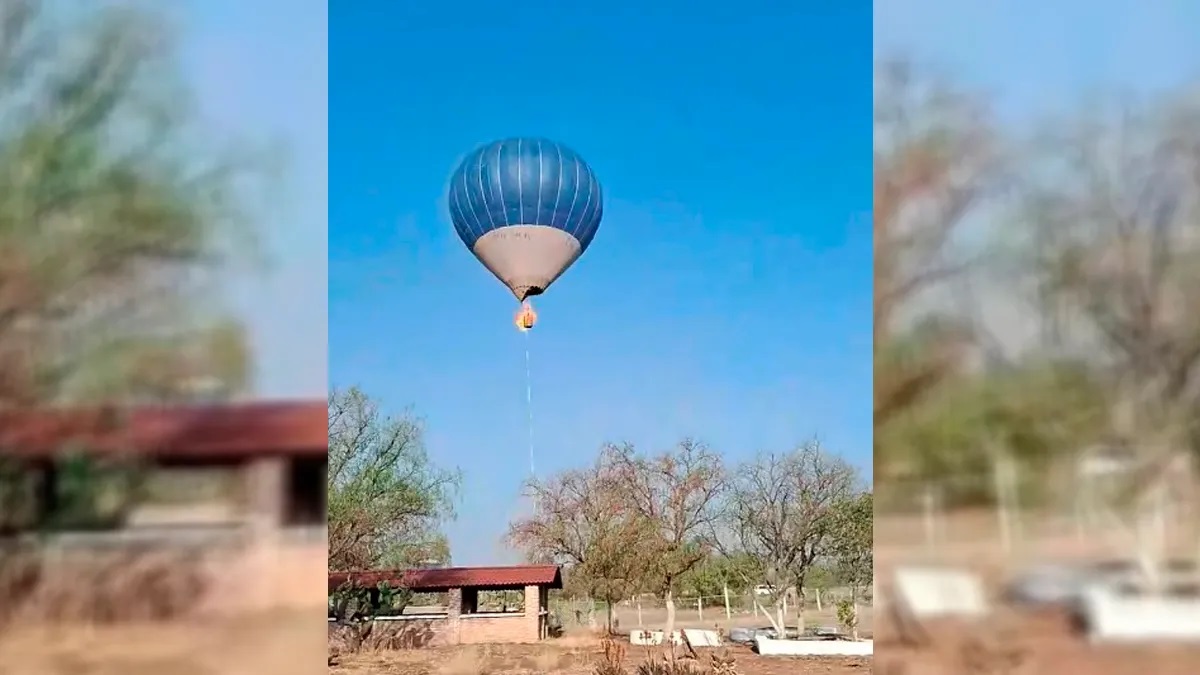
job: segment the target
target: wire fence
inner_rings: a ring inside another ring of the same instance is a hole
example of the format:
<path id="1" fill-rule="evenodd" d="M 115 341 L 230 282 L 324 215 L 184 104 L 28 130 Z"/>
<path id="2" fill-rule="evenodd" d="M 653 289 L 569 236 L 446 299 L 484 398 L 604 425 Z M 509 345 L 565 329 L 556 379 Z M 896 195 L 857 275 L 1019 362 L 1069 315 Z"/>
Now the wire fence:
<path id="1" fill-rule="evenodd" d="M 919 558 L 943 561 L 984 560 L 996 565 L 1046 558 L 1121 555 L 1135 544 L 1137 493 L 1130 488 L 1137 473 L 1110 460 L 1087 459 L 1059 466 L 1035 468 L 1001 463 L 972 472 L 964 471 L 933 480 L 893 477 L 879 483 L 874 532 L 876 564 Z M 1190 480 L 1191 471 L 1179 470 L 1166 480 L 1161 498 L 1161 536 L 1171 550 L 1194 550 L 1200 531 L 1200 494 Z"/>
<path id="2" fill-rule="evenodd" d="M 684 595 L 674 598 L 676 626 L 685 627 L 735 626 L 768 623 L 781 615 L 789 621 L 802 614 L 817 619 L 831 619 L 836 616 L 838 604 L 855 599 L 860 608 L 870 608 L 873 602 L 873 592 L 869 589 L 858 592 L 856 598 L 849 587 L 803 589 L 803 593 L 788 592 L 777 597 L 749 592 L 699 596 Z M 645 595 L 617 602 L 611 609 L 615 629 L 663 625 L 667 615 L 666 602 L 659 596 Z M 604 602 L 588 598 L 560 598 L 551 602 L 551 610 L 566 630 L 578 627 L 595 629 L 606 627 L 610 610 Z"/>

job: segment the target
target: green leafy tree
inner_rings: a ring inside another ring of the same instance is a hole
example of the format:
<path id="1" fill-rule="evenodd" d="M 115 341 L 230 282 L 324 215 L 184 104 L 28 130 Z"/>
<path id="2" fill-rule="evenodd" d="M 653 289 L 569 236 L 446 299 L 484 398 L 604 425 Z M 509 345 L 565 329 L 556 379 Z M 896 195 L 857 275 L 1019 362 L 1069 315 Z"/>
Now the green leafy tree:
<path id="1" fill-rule="evenodd" d="M 941 484 L 946 505 L 954 506 L 980 505 L 995 499 L 992 477 L 999 448 L 1022 469 L 1021 476 L 1038 479 L 1085 447 L 1106 440 L 1109 396 L 1103 381 L 1083 363 L 1061 360 L 1037 362 L 1032 360 L 1010 367 L 960 375 L 943 382 L 923 401 L 879 433 L 877 461 L 882 483 L 911 486 L 916 481 Z M 1029 504 L 1046 499 L 1048 486 L 1040 480 L 1021 480 L 1021 499 Z M 889 491 L 888 498 L 904 498 L 903 491 Z"/>
<path id="2" fill-rule="evenodd" d="M 0 405 L 7 408 L 79 403 L 173 402 L 230 397 L 250 390 L 253 359 L 243 327 L 222 300 L 218 282 L 233 269 L 257 266 L 257 223 L 270 201 L 272 167 L 254 142 L 216 137 L 202 122 L 180 68 L 178 42 L 161 15 L 133 3 L 85 3 L 75 6 L 32 0 L 0 2 Z M 21 517 L 22 529 L 37 525 L 83 526 L 113 520 L 93 498 L 113 485 L 111 468 L 73 457 L 64 460 L 60 497 L 65 513 Z M 30 501 L 33 478 L 19 469 L 5 472 L 4 501 Z M 32 512 L 28 503 L 6 513 Z M 14 525 L 6 515 L 0 528 Z"/>
<path id="3" fill-rule="evenodd" d="M 249 352 L 239 324 L 224 311 L 212 283 L 233 265 L 255 261 L 241 252 L 253 250 L 258 206 L 266 206 L 264 158 L 246 152 L 253 144 L 225 144 L 202 129 L 179 71 L 174 37 L 158 15 L 123 5 L 99 4 L 70 15 L 36 0 L 13 0 L 0 6 L 0 206 L 0 404 L 35 405 L 50 401 L 188 397 L 199 383 L 228 394 L 244 391 L 249 383 Z"/>
<path id="4" fill-rule="evenodd" d="M 730 555 L 713 553 L 682 577 L 680 585 L 683 592 L 703 598 L 706 602 L 714 604 L 723 603 L 723 595 L 727 588 L 733 599 L 739 598 L 754 585 L 751 580 L 756 579 L 757 564 L 744 553 L 735 552 Z"/>
<path id="5" fill-rule="evenodd" d="M 851 596 L 849 604 L 850 615 L 843 617 L 846 609 L 839 603 L 838 615 L 843 624 L 849 626 L 857 638 L 858 599 L 861 591 L 872 584 L 874 563 L 873 554 L 873 495 L 868 491 L 849 498 L 838 504 L 835 510 L 828 551 L 828 555 L 840 581 L 850 586 Z"/>
<path id="6" fill-rule="evenodd" d="M 406 568 L 431 560 L 446 562 L 450 558 L 446 540 L 438 527 L 454 515 L 454 501 L 461 474 L 433 465 L 424 447 L 422 425 L 410 416 L 390 417 L 381 412 L 378 403 L 356 388 L 332 391 L 329 398 L 329 457 L 328 494 L 329 569 L 350 570 Z"/>

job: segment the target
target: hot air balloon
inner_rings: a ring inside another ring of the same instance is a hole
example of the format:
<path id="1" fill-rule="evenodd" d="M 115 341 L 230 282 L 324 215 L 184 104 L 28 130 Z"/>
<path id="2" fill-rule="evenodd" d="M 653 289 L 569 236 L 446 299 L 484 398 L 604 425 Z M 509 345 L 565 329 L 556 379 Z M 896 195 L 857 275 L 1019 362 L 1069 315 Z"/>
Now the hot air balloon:
<path id="1" fill-rule="evenodd" d="M 467 156 L 452 174 L 448 200 L 451 219 L 458 236 L 477 259 L 511 291 L 524 308 L 518 315 L 517 327 L 528 330 L 537 318 L 528 304 L 529 298 L 543 293 L 588 249 L 598 230 L 603 210 L 601 186 L 592 170 L 575 151 L 557 142 L 535 138 L 511 138 L 484 145 Z M 528 309 L 528 326 L 520 317 Z"/>

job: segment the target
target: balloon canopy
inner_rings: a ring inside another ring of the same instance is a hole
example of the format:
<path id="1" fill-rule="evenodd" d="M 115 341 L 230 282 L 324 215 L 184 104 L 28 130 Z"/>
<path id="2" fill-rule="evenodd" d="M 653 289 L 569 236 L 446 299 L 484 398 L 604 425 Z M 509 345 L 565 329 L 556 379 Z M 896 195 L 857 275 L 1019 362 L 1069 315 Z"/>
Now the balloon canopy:
<path id="1" fill-rule="evenodd" d="M 467 156 L 452 175 L 448 199 L 450 216 L 458 236 L 477 259 L 512 291 L 519 301 L 542 293 L 589 247 L 599 227 L 603 210 L 601 187 L 593 171 L 576 152 L 559 143 L 539 138 L 511 138 L 484 145 Z"/>

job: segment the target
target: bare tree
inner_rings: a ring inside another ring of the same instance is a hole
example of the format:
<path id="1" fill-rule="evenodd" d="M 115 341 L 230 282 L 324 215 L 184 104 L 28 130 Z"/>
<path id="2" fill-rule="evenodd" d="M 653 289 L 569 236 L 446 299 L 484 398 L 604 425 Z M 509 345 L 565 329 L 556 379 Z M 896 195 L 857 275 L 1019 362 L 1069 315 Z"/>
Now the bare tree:
<path id="1" fill-rule="evenodd" d="M 604 462 L 610 465 L 623 490 L 626 511 L 635 514 L 649 526 L 651 533 L 645 549 L 650 558 L 645 577 L 649 588 L 662 594 L 667 608 L 666 635 L 673 633 L 675 622 L 674 594 L 678 580 L 706 558 L 712 550 L 710 535 L 719 518 L 720 498 L 725 485 L 725 474 L 721 459 L 702 443 L 686 438 L 670 451 L 651 456 L 640 456 L 632 445 L 608 446 L 603 452 Z"/>
<path id="2" fill-rule="evenodd" d="M 329 454 L 328 505 L 329 569 L 344 571 L 406 567 L 429 558 L 448 561 L 449 550 L 438 525 L 454 515 L 453 496 L 461 478 L 456 471 L 447 471 L 431 463 L 426 453 L 420 424 L 409 417 L 387 417 L 375 402 L 358 389 L 331 392 L 329 400 Z"/>
<path id="3" fill-rule="evenodd" d="M 1032 177 L 1023 194 L 1022 220 L 1029 228 L 1027 258 L 1037 290 L 1048 299 L 1046 320 L 1069 321 L 1066 346 L 1108 375 L 1114 393 L 1113 432 L 1137 449 L 1145 465 L 1135 488 L 1137 517 L 1144 525 L 1159 519 L 1166 474 L 1176 474 L 1181 449 L 1200 447 L 1200 429 L 1194 421 L 1200 385 L 1196 374 L 1200 363 L 1200 315 L 1194 309 L 1200 282 L 1200 237 L 1195 226 L 1200 215 L 1200 105 L 1190 93 L 1138 106 L 1126 100 L 1089 105 L 1086 114 L 1040 139 L 1044 153 L 1028 173 Z M 1143 542 L 1143 562 L 1150 568 L 1160 543 Z"/>
<path id="4" fill-rule="evenodd" d="M 778 596 L 792 586 L 799 593 L 804 586 L 806 575 L 828 551 L 840 506 L 854 494 L 858 484 L 857 472 L 841 459 L 825 452 L 817 442 L 810 442 L 785 455 L 766 454 L 739 467 L 731 482 L 726 500 L 723 529 L 730 533 L 732 543 L 760 565 L 758 572 L 775 588 L 777 619 L 781 628 L 784 623 Z M 801 602 L 798 618 L 799 631 L 804 629 L 803 606 Z"/>
<path id="5" fill-rule="evenodd" d="M 584 469 L 567 471 L 543 481 L 532 481 L 527 488 L 534 498 L 535 512 L 528 517 L 516 520 L 510 525 L 508 539 L 518 549 L 524 551 L 529 558 L 568 565 L 573 587 L 605 602 L 607 606 L 607 628 L 613 630 L 613 608 L 618 601 L 640 590 L 651 553 L 647 546 L 653 533 L 645 521 L 627 507 L 626 492 L 612 466 L 602 454 L 593 465 Z"/>

